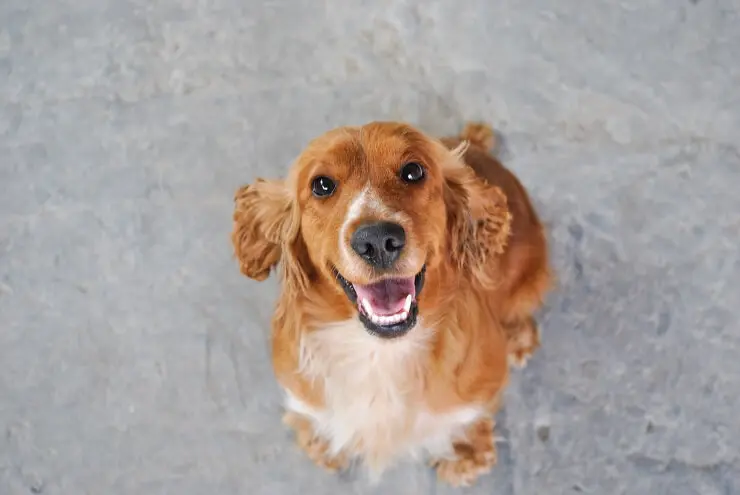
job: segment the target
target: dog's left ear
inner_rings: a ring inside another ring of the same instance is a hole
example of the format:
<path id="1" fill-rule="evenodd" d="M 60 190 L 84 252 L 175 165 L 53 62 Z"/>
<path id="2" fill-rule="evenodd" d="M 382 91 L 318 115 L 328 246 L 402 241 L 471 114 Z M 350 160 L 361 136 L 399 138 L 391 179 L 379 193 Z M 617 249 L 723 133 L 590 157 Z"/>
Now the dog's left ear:
<path id="1" fill-rule="evenodd" d="M 253 279 L 261 281 L 266 279 L 279 261 L 284 267 L 284 280 L 291 282 L 300 283 L 304 281 L 304 273 L 295 252 L 299 239 L 300 222 L 298 213 L 284 181 L 257 179 L 254 183 L 240 188 L 235 195 L 235 206 L 233 216 L 233 229 L 231 237 L 235 255 L 238 259 L 242 273 Z"/>
<path id="2" fill-rule="evenodd" d="M 504 252 L 510 234 L 511 216 L 507 204 L 507 198 L 500 188 L 489 184 L 483 179 L 477 176 L 474 170 L 461 161 L 457 160 L 445 168 L 444 198 L 447 211 L 447 224 L 452 260 L 458 268 L 467 272 L 485 284 L 493 283 L 490 277 L 489 261 L 495 256 Z"/>

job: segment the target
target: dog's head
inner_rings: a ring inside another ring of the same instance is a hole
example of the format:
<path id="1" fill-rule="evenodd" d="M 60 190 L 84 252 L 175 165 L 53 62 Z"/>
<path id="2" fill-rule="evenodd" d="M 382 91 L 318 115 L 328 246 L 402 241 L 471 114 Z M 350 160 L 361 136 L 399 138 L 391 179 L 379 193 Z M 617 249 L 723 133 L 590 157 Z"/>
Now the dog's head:
<path id="1" fill-rule="evenodd" d="M 406 124 L 378 122 L 359 127 L 346 127 L 333 130 L 312 141 L 295 162 L 286 181 L 259 180 L 237 191 L 232 239 L 243 274 L 258 280 L 264 280 L 279 261 L 284 290 L 312 291 L 312 284 L 329 285 L 337 292 L 344 292 L 343 304 L 351 306 L 370 333 L 387 338 L 401 336 L 416 325 L 426 277 L 433 277 L 443 268 L 482 283 L 490 282 L 486 265 L 491 255 L 503 250 L 509 230 L 509 216 L 503 192 L 479 179 L 462 160 L 464 146 L 453 150 Z"/>

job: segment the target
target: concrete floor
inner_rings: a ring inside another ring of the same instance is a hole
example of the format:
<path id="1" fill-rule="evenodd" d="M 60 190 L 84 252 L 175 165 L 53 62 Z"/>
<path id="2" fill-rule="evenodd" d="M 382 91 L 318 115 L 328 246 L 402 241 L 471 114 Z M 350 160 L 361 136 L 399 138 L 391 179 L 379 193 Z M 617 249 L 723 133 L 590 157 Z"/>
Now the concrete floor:
<path id="1" fill-rule="evenodd" d="M 549 225 L 560 286 L 542 313 L 545 346 L 526 370 L 516 373 L 500 417 L 500 465 L 468 494 L 725 495 L 740 493 L 740 82 L 740 4 L 735 0 L 686 0 L 576 1 L 518 0 L 323 2 L 304 0 L 2 0 L 0 8 L 0 494 L 249 494 L 451 494 L 426 467 L 400 466 L 374 488 L 353 473 L 335 478 L 315 469 L 294 447 L 280 420 L 280 396 L 270 369 L 265 336 L 276 289 L 274 281 L 260 285 L 240 276 L 229 247 L 231 200 L 235 187 L 258 176 L 280 176 L 307 140 L 333 126 L 380 118 L 409 120 L 434 133 L 455 132 L 466 119 L 489 119 L 503 134 L 505 160 L 525 181 Z"/>

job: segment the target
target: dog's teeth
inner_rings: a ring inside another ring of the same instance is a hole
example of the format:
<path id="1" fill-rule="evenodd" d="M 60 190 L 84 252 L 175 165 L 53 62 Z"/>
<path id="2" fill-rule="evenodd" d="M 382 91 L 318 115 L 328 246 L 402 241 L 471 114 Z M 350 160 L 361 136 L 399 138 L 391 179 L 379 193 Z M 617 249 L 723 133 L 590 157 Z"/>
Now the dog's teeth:
<path id="1" fill-rule="evenodd" d="M 371 320 L 375 315 L 371 305 L 367 299 L 361 299 L 361 304 L 366 313 L 367 316 L 371 317 Z"/>
<path id="2" fill-rule="evenodd" d="M 372 305 L 368 299 L 360 299 L 359 303 L 363 311 L 370 321 L 379 326 L 385 326 L 394 325 L 406 320 L 408 318 L 413 297 L 409 293 L 404 302 L 404 306 L 399 313 L 388 315 L 379 315 L 374 312 Z"/>
<path id="3" fill-rule="evenodd" d="M 404 305 L 404 312 L 407 313 L 408 313 L 411 307 L 412 301 L 413 298 L 411 294 L 408 294 L 405 300 Z"/>

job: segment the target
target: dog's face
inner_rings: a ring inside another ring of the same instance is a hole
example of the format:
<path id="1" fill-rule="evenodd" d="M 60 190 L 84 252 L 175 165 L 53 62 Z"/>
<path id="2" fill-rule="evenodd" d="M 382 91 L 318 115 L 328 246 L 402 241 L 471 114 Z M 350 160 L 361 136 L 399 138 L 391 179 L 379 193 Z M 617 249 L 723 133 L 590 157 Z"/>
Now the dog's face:
<path id="1" fill-rule="evenodd" d="M 299 161 L 294 188 L 301 214 L 301 230 L 308 254 L 316 267 L 336 279 L 351 303 L 355 304 L 361 320 L 368 330 L 380 336 L 399 336 L 415 326 L 418 310 L 417 298 L 423 289 L 425 265 L 444 247 L 446 219 L 444 197 L 443 160 L 448 152 L 407 126 L 386 124 L 336 131 L 324 137 Z"/>
<path id="2" fill-rule="evenodd" d="M 253 278 L 264 279 L 280 257 L 285 265 L 284 281 L 310 291 L 309 281 L 318 280 L 333 284 L 343 292 L 367 330 L 375 335 L 388 338 L 401 336 L 414 327 L 418 314 L 418 299 L 422 297 L 427 268 L 447 262 L 463 269 L 467 261 L 480 260 L 488 251 L 484 243 L 493 244 L 492 234 L 499 233 L 509 212 L 498 209 L 493 219 L 480 194 L 491 187 L 480 183 L 460 160 L 458 150 L 451 151 L 408 125 L 393 123 L 374 123 L 362 127 L 335 129 L 312 141 L 295 163 L 286 182 L 259 181 L 238 191 L 233 241 L 244 273 Z M 493 205 L 498 205 L 499 193 L 489 198 Z"/>

